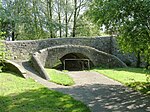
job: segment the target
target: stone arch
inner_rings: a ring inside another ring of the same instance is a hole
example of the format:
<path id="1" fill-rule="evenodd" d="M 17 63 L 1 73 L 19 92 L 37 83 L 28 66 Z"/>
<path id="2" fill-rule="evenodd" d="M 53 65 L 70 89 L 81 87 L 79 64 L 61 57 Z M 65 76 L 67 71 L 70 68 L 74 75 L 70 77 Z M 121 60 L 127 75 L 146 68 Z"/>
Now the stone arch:
<path id="1" fill-rule="evenodd" d="M 63 46 L 48 47 L 50 48 L 43 49 L 38 52 L 34 53 L 34 54 L 32 58 L 34 66 L 39 66 L 37 70 L 40 70 L 40 64 L 43 68 L 42 69 L 45 67 L 51 68 L 55 65 L 57 61 L 63 57 L 68 54 L 74 53 L 75 54 L 82 54 L 82 55 L 87 57 L 92 62 L 93 66 L 97 67 L 99 66 L 112 68 L 113 67 L 126 67 L 126 65 L 119 59 L 115 56 L 112 55 L 98 50 L 94 48 L 88 46 L 72 45 L 61 45 Z"/>

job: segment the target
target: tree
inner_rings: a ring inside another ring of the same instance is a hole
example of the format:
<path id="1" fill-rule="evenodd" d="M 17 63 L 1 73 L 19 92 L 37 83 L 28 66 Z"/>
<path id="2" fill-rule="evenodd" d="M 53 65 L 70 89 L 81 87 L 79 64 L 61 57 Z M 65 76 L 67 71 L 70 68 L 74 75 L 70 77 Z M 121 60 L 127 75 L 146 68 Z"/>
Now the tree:
<path id="1" fill-rule="evenodd" d="M 72 36 L 75 37 L 76 36 L 77 22 L 79 18 L 80 13 L 81 13 L 86 6 L 86 5 L 88 2 L 88 0 L 74 0 L 74 12 L 73 19 L 73 23 Z"/>
<path id="2" fill-rule="evenodd" d="M 72 5 L 71 6 L 72 2 L 70 0 L 70 2 L 67 0 L 65 0 L 64 10 L 65 14 L 65 37 L 68 37 L 69 24 L 70 22 L 74 11 Z"/>
<path id="3" fill-rule="evenodd" d="M 70 36 L 74 36 L 76 35 L 77 25 L 80 20 L 79 19 L 87 7 L 88 0 L 69 0 L 71 1 L 65 0 L 1 0 L 4 2 L 0 4 L 0 15 L 1 19 L 0 23 L 0 27 L 3 32 L 7 32 L 5 34 L 6 39 L 11 38 L 12 40 L 31 39 L 36 39 L 49 38 L 61 37 L 65 36 L 66 37 Z"/>
<path id="4" fill-rule="evenodd" d="M 61 0 L 57 0 L 58 4 L 58 16 L 59 28 L 59 33 L 60 31 L 59 36 L 62 37 L 62 32 L 61 19 L 61 7 L 62 3 Z"/>
<path id="5" fill-rule="evenodd" d="M 89 17 L 93 19 L 93 23 L 94 22 L 101 26 L 104 25 L 105 25 L 108 33 L 117 35 L 117 39 L 121 49 L 125 52 L 134 52 L 136 55 L 138 60 L 137 62 L 137 66 L 141 65 L 140 64 L 140 56 L 144 56 L 144 59 L 148 62 L 150 62 L 149 58 L 148 58 L 150 54 L 149 52 L 150 48 L 150 8 L 150 1 L 148 0 L 142 0 L 130 1 L 130 2 L 126 0 L 94 0 L 90 6 L 90 10 L 88 12 Z"/>
<path id="6" fill-rule="evenodd" d="M 65 0 L 65 7 L 66 5 L 65 10 L 65 37 L 68 37 L 68 6 L 67 8 L 68 4 L 68 0 Z"/>
<path id="7" fill-rule="evenodd" d="M 4 70 L 5 64 L 5 60 L 8 59 L 9 53 L 6 49 L 6 45 L 2 42 L 4 41 L 0 41 L 0 71 L 1 73 L 3 68 Z M 3 39 L 3 35 L 6 33 L 0 31 L 0 40 Z"/>
<path id="8" fill-rule="evenodd" d="M 55 14 L 56 12 L 55 17 L 54 19 L 59 21 L 57 21 L 58 23 L 58 31 L 57 31 L 59 34 L 59 36 L 57 36 L 61 38 L 63 35 L 63 25 L 64 13 L 63 15 L 64 9 L 64 5 L 65 3 L 64 2 L 66 1 L 62 0 L 55 0 L 54 3 L 54 12 Z"/>
<path id="9" fill-rule="evenodd" d="M 77 0 L 74 0 L 74 14 L 73 27 L 72 36 L 75 37 L 76 31 L 76 27 L 77 15 Z"/>
<path id="10" fill-rule="evenodd" d="M 101 30 L 99 26 L 93 23 L 87 18 L 85 14 L 84 14 L 80 16 L 77 23 L 76 28 L 76 36 L 88 36 L 86 37 L 91 36 L 98 36 L 105 35 Z"/>
<path id="11" fill-rule="evenodd" d="M 44 38 L 44 37 L 48 38 L 48 34 L 50 37 L 54 37 L 54 33 L 55 29 L 57 26 L 57 22 L 53 21 L 52 15 L 53 7 L 53 1 L 51 0 L 12 0 L 5 0 L 3 3 L 2 7 L 0 9 L 0 17 L 2 18 L 1 23 L 1 29 L 6 32 L 6 37 L 10 37 L 14 40 L 15 39 L 40 39 L 41 37 Z"/>

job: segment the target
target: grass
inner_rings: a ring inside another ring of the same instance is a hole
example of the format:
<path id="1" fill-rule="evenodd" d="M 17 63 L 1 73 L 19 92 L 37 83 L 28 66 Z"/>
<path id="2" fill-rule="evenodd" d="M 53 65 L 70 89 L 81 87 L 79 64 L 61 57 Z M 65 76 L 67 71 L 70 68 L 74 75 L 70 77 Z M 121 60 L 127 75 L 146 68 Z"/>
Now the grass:
<path id="1" fill-rule="evenodd" d="M 54 82 L 61 85 L 70 86 L 74 84 L 75 84 L 72 78 L 70 76 L 69 77 L 67 73 L 59 71 L 54 69 L 49 69 L 47 68 L 45 69 L 47 73 L 48 73 L 50 77 L 50 81 Z"/>
<path id="2" fill-rule="evenodd" d="M 118 81 L 130 87 L 132 87 L 132 88 L 145 94 L 149 94 L 150 96 L 150 81 L 147 81 L 147 76 L 150 76 L 150 71 L 148 70 L 147 70 L 140 68 L 121 68 L 109 69 L 95 68 L 97 69 L 93 69 L 93 70 L 102 74 L 108 77 Z"/>
<path id="3" fill-rule="evenodd" d="M 9 73 L 0 73 L 0 112 L 89 112 L 90 110 L 84 104 L 79 101 L 74 100 L 73 98 L 68 95 L 63 94 L 52 90 L 50 90 L 37 83 L 31 79 L 24 79 L 20 77 L 15 74 Z"/>

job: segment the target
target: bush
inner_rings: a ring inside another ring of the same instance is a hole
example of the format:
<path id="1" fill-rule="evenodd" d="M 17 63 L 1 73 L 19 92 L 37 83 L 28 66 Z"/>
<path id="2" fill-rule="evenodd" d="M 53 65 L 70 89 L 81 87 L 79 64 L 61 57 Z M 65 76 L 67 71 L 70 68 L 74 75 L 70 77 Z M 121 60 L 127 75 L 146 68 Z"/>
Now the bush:
<path id="1" fill-rule="evenodd" d="M 5 45 L 3 42 L 0 42 L 0 71 L 1 73 L 5 66 L 5 61 L 6 59 L 10 59 L 9 54 L 10 54 L 9 51 L 6 50 L 6 46 Z"/>
<path id="2" fill-rule="evenodd" d="M 5 49 L 3 48 L 5 48 L 3 43 L 1 41 L 0 44 L 0 72 L 2 72 L 2 69 L 4 65 L 5 61 Z"/>

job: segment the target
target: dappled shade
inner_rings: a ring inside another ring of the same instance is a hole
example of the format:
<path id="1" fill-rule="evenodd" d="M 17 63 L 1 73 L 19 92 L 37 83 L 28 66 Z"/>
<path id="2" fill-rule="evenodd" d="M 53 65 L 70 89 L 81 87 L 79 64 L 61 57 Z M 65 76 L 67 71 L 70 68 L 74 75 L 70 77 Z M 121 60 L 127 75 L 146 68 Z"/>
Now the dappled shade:
<path id="1" fill-rule="evenodd" d="M 68 112 L 72 111 L 79 112 L 88 112 L 89 110 L 85 108 L 83 104 L 77 101 L 73 100 L 70 96 L 61 94 L 57 92 L 48 90 L 47 88 L 41 88 L 39 89 L 33 90 L 29 90 L 25 92 L 18 94 L 12 94 L 8 96 L 0 96 L 0 111 L 3 112 L 9 111 L 12 112 L 47 112 Z"/>
<path id="2" fill-rule="evenodd" d="M 110 112 L 114 111 L 123 112 L 127 111 L 136 112 L 141 112 L 150 111 L 150 97 L 148 96 L 142 95 L 138 92 L 136 92 L 124 86 L 118 85 L 113 85 L 95 84 L 88 85 L 82 86 L 78 86 L 71 88 L 54 88 L 54 89 L 64 93 L 67 93 L 73 96 L 77 99 L 80 99 L 88 105 L 93 111 L 94 112 Z M 78 94 L 80 93 L 85 93 L 83 94 Z"/>
<path id="3" fill-rule="evenodd" d="M 22 78 L 10 73 L 0 73 L 0 112 L 68 112 L 72 111 L 79 112 L 89 112 L 89 110 L 84 104 L 79 101 L 74 100 L 73 98 L 68 95 L 63 94 L 52 90 L 48 89 L 41 85 L 31 79 L 26 79 Z"/>

